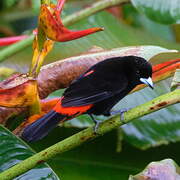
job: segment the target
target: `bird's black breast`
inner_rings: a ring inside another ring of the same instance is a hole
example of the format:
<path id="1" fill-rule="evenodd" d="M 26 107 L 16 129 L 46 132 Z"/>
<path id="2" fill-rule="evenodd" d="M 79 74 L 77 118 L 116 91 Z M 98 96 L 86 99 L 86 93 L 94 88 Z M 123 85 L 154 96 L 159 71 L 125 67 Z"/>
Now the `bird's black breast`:
<path id="1" fill-rule="evenodd" d="M 128 84 L 128 80 L 123 70 L 123 68 L 121 60 L 113 59 L 108 59 L 93 66 L 86 72 L 83 74 L 78 78 L 69 86 L 64 93 L 64 97 L 62 101 L 62 106 L 66 107 L 81 106 L 98 103 L 99 102 L 114 96 L 116 94 L 122 91 L 126 88 Z"/>

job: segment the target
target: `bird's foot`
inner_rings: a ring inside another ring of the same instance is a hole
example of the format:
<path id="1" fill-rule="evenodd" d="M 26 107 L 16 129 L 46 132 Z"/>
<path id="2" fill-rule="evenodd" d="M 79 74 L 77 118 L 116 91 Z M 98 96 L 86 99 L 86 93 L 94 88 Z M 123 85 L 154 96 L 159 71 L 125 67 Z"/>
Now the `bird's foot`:
<path id="1" fill-rule="evenodd" d="M 120 116 L 120 121 L 124 124 L 125 123 L 124 120 L 124 113 L 128 111 L 129 110 L 131 109 L 129 108 L 123 108 L 125 109 L 121 109 L 116 111 L 111 111 L 110 113 L 111 115 L 115 115 L 119 114 Z"/>
<path id="2" fill-rule="evenodd" d="M 97 120 L 95 119 L 92 114 L 89 114 L 89 115 L 95 124 L 94 128 L 93 128 L 95 133 L 97 134 L 98 132 L 99 125 L 103 122 L 99 120 Z"/>
<path id="3" fill-rule="evenodd" d="M 98 131 L 99 125 L 103 122 L 99 120 L 95 120 L 94 122 L 95 124 L 94 129 L 94 131 L 97 135 Z"/>

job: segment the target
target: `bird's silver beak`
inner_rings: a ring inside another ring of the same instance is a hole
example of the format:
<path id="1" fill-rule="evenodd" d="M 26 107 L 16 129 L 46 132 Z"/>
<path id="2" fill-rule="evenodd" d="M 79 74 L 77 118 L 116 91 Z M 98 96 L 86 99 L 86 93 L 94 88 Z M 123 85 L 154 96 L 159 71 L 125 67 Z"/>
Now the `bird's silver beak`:
<path id="1" fill-rule="evenodd" d="M 145 84 L 149 86 L 149 87 L 153 89 L 153 85 L 154 87 L 151 77 L 148 78 L 140 78 L 140 81 Z"/>

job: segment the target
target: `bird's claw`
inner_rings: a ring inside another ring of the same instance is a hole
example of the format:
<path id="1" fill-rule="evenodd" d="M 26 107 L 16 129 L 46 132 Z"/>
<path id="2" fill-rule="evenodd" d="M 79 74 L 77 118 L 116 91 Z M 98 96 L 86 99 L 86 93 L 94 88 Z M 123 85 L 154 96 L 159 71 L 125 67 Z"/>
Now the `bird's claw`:
<path id="1" fill-rule="evenodd" d="M 97 135 L 98 131 L 99 125 L 103 122 L 99 120 L 95 120 L 94 122 L 95 124 L 94 129 L 94 131 Z"/>
<path id="2" fill-rule="evenodd" d="M 122 123 L 126 123 L 124 121 L 124 113 L 128 111 L 129 109 L 130 111 L 130 108 L 126 109 L 128 108 L 123 108 L 125 109 L 121 109 L 116 111 L 111 111 L 111 115 L 115 115 L 120 114 L 120 120 Z"/>
<path id="3" fill-rule="evenodd" d="M 98 133 L 98 130 L 99 126 L 102 122 L 103 121 L 97 120 L 95 119 L 92 114 L 89 114 L 91 118 L 95 124 L 94 128 L 93 129 L 96 134 Z"/>

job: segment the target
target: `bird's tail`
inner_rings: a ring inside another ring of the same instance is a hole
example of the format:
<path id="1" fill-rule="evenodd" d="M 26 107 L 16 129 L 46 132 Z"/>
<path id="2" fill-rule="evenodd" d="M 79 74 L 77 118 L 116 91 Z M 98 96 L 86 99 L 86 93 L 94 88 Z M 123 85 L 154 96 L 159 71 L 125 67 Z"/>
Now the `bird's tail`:
<path id="1" fill-rule="evenodd" d="M 63 121 L 67 119 L 68 117 L 65 115 L 63 115 L 53 110 L 52 110 L 49 112 L 41 118 L 37 120 L 25 128 L 21 136 L 22 136 L 23 139 L 28 142 L 34 142 L 41 139 L 47 135 L 50 131 L 58 125 L 58 123 Z"/>
<path id="2" fill-rule="evenodd" d="M 63 122 L 67 120 L 69 120 L 77 116 L 82 114 L 92 107 L 91 103 L 90 105 L 75 107 L 63 107 L 61 104 L 61 100 L 63 99 L 60 99 L 53 109 L 53 110 L 50 111 L 45 115 L 31 124 L 26 127 L 23 132 L 21 136 L 25 141 L 30 142 L 34 142 L 41 139 L 47 135 L 51 130 L 57 126 L 59 122 Z"/>

